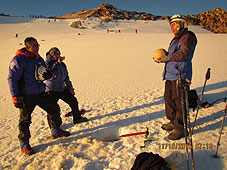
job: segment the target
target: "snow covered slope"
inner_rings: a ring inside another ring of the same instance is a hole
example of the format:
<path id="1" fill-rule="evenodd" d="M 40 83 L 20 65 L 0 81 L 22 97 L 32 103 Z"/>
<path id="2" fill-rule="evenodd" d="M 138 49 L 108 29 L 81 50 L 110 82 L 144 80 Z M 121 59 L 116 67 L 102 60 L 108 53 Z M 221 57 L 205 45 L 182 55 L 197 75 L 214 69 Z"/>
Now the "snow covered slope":
<path id="1" fill-rule="evenodd" d="M 150 152 L 157 153 L 176 165 L 177 169 L 185 169 L 185 150 L 178 148 L 173 149 L 169 146 L 184 143 L 184 139 L 172 142 L 167 139 L 168 132 L 161 130 L 160 126 L 168 121 L 165 117 L 163 93 L 164 89 L 164 81 L 162 81 L 162 72 L 164 65 L 153 62 L 153 51 L 158 48 L 168 48 L 169 43 L 173 36 L 166 21 L 115 21 L 111 23 L 101 24 L 96 19 L 84 21 L 88 29 L 78 30 L 69 26 L 74 20 L 59 20 L 37 19 L 10 17 L 0 17 L 0 54 L 1 58 L 0 67 L 0 76 L 1 80 L 0 89 L 0 144 L 1 148 L 0 155 L 0 169 L 36 169 L 109 170 L 127 170 L 131 168 L 137 154 L 144 152 Z M 32 136 L 30 142 L 36 151 L 35 155 L 28 157 L 21 153 L 17 137 L 19 112 L 12 104 L 7 82 L 8 66 L 17 49 L 22 48 L 24 39 L 29 36 L 36 37 L 40 44 L 40 55 L 45 58 L 45 53 L 52 47 L 57 46 L 61 51 L 62 55 L 66 57 L 65 63 L 67 64 L 71 80 L 75 88 L 80 107 L 87 110 L 86 116 L 91 121 L 73 126 L 72 118 L 65 118 L 63 115 L 71 109 L 60 100 L 63 123 L 62 128 L 71 131 L 71 137 L 55 140 L 51 139 L 45 112 L 37 107 L 32 115 L 32 123 L 30 128 Z M 196 32 L 198 43 L 193 61 L 193 73 L 192 88 L 197 90 L 200 96 L 204 84 L 207 68 L 211 68 L 211 78 L 206 85 L 203 101 L 210 102 L 227 96 L 227 71 L 226 66 L 227 60 L 226 55 L 227 34 L 213 34 L 199 27 L 191 26 L 188 28 Z M 227 169 L 227 146 L 226 125 L 224 126 L 219 153 L 222 158 L 216 159 L 212 158 L 216 148 L 225 105 L 225 101 L 219 101 L 209 108 L 205 109 L 200 109 L 195 130 L 193 137 L 196 148 L 194 148 L 195 162 L 196 169 L 202 170 Z M 121 138 L 117 141 L 107 142 L 102 141 L 102 134 L 113 135 L 124 134 L 145 131 L 148 126 L 152 141 L 147 147 L 143 148 L 144 135 Z M 191 121 L 194 120 L 195 113 L 191 111 Z M 115 31 L 107 33 L 107 29 Z M 15 38 L 16 32 L 20 37 Z M 139 30 L 137 35 L 135 29 Z"/>

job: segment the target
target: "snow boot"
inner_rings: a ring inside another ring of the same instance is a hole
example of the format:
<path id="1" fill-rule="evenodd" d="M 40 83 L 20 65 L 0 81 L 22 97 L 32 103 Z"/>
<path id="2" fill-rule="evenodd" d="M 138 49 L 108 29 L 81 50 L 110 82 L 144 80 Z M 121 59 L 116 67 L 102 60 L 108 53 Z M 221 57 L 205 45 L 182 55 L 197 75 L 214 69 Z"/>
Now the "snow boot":
<path id="1" fill-rule="evenodd" d="M 175 125 L 171 122 L 170 122 L 166 124 L 164 124 L 160 127 L 164 130 L 170 131 L 175 129 Z"/>
<path id="2" fill-rule="evenodd" d="M 66 112 L 65 117 L 69 117 L 72 116 L 72 111 L 71 111 L 67 113 Z"/>
<path id="3" fill-rule="evenodd" d="M 174 129 L 168 136 L 167 138 L 170 140 L 178 140 L 185 136 L 184 134 L 185 133 L 176 129 Z M 187 131 L 187 135 L 188 137 L 188 133 Z"/>
<path id="4" fill-rule="evenodd" d="M 65 117 L 69 117 L 72 116 L 72 111 L 71 111 L 67 113 L 66 112 Z"/>
<path id="5" fill-rule="evenodd" d="M 67 137 L 70 136 L 70 132 L 69 131 L 65 131 L 60 128 L 52 128 L 51 130 L 52 138 L 54 139 L 63 137 Z"/>
<path id="6" fill-rule="evenodd" d="M 81 117 L 73 122 L 75 123 L 73 124 L 78 124 L 83 122 L 87 122 L 89 120 L 85 117 Z"/>
<path id="7" fill-rule="evenodd" d="M 30 145 L 29 142 L 26 142 L 20 141 L 21 145 L 21 152 L 25 154 L 30 156 L 31 155 L 35 153 L 33 149 Z"/>
<path id="8" fill-rule="evenodd" d="M 67 113 L 66 112 L 65 117 L 69 117 L 72 116 L 72 111 L 71 111 Z M 86 109 L 82 109 L 78 112 L 80 112 L 80 115 L 84 115 L 86 111 L 84 110 Z"/>

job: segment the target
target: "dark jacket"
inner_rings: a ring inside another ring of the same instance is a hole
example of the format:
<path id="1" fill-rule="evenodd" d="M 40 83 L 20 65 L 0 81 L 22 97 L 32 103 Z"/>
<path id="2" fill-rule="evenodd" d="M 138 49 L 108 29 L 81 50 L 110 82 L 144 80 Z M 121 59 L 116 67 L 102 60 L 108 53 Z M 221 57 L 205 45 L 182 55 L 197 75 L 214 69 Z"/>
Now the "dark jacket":
<path id="1" fill-rule="evenodd" d="M 54 73 L 54 78 L 50 79 L 45 82 L 47 86 L 46 87 L 46 91 L 56 91 L 61 92 L 65 90 L 67 85 L 68 88 L 72 88 L 72 84 L 68 75 L 68 71 L 66 66 L 64 62 L 59 63 L 57 59 L 51 58 L 47 58 L 46 60 L 46 64 L 49 69 Z"/>
<path id="2" fill-rule="evenodd" d="M 42 82 L 37 81 L 35 77 L 35 68 L 37 64 L 41 64 L 45 66 L 45 63 L 42 57 L 39 56 L 33 57 L 30 56 L 27 51 L 26 48 L 21 48 L 23 49 L 19 49 L 16 53 L 16 56 L 12 59 L 9 66 L 8 83 L 12 97 L 17 97 L 27 95 L 36 95 L 41 93 L 45 91 L 45 84 Z"/>
<path id="3" fill-rule="evenodd" d="M 192 77 L 192 60 L 195 49 L 197 43 L 197 39 L 194 33 L 190 31 L 187 30 L 189 29 L 184 29 L 182 32 L 175 36 L 171 42 L 170 43 L 168 50 L 168 59 L 169 61 L 165 63 L 165 67 L 163 73 L 163 79 L 166 80 L 177 80 L 177 76 L 176 75 L 181 71 L 183 79 L 184 78 L 188 78 L 190 81 Z"/>

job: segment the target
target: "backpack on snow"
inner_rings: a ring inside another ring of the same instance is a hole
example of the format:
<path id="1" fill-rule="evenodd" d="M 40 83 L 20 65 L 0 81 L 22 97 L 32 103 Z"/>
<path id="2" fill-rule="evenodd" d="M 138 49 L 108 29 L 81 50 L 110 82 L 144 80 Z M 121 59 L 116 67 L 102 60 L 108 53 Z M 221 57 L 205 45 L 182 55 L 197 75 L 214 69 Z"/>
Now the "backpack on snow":
<path id="1" fill-rule="evenodd" d="M 194 111 L 198 104 L 198 96 L 196 90 L 189 90 L 188 92 L 188 96 L 189 108 L 193 108 L 193 112 Z"/>
<path id="2" fill-rule="evenodd" d="M 167 167 L 167 162 L 158 154 L 153 154 L 151 151 L 150 153 L 146 152 L 141 152 L 143 153 L 138 154 L 131 169 L 132 170 L 169 170 L 171 169 Z"/>

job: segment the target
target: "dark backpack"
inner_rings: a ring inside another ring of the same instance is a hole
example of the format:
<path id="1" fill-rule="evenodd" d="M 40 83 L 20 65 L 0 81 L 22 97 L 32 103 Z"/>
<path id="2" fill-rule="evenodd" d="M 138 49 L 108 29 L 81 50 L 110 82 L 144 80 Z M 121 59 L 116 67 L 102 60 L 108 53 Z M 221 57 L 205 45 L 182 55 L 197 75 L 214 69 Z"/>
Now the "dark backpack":
<path id="1" fill-rule="evenodd" d="M 138 154 L 131 169 L 132 170 L 169 170 L 171 169 L 167 167 L 167 163 L 166 162 L 159 154 L 153 154 L 151 151 L 150 153 L 146 152 L 141 152 L 143 153 Z"/>
<path id="2" fill-rule="evenodd" d="M 196 90 L 190 90 L 189 89 L 188 94 L 189 108 L 193 108 L 193 112 L 194 111 L 198 104 L 198 96 Z"/>

